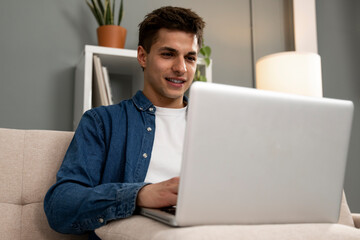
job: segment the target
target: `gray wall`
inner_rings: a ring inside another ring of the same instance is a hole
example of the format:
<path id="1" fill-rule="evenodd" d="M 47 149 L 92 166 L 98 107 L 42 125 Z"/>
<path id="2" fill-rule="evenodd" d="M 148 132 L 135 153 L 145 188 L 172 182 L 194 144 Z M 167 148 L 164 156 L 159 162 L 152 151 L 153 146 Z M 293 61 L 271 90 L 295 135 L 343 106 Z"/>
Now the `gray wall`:
<path id="1" fill-rule="evenodd" d="M 351 210 L 355 212 L 360 212 L 360 160 L 360 150 L 359 146 L 360 140 L 360 69 L 359 65 L 360 47 L 360 1 L 356 0 L 317 0 L 316 4 L 317 16 L 318 46 L 319 51 L 322 61 L 322 68 L 324 96 L 327 97 L 352 100 L 355 106 L 355 110 L 352 135 L 349 152 L 346 178 L 345 181 L 345 190 Z"/>
<path id="2" fill-rule="evenodd" d="M 0 127 L 32 129 L 46 129 L 71 130 L 73 91 L 74 67 L 85 43 L 95 43 L 96 39 L 93 33 L 93 25 L 88 23 L 92 18 L 83 1 L 65 0 L 61 1 L 51 0 L 22 0 L 18 1 L 0 1 Z"/>
<path id="3" fill-rule="evenodd" d="M 0 112 L 0 126 L 10 128 L 72 130 L 72 116 L 74 69 L 85 44 L 96 45 L 96 22 L 84 1 L 65 0 L 61 1 L 53 0 L 1 1 L 0 6 Z M 218 0 L 205 0 L 199 1 L 185 0 L 181 1 L 159 0 L 146 1 L 142 0 L 129 1 L 125 0 L 125 14 L 122 26 L 127 27 L 128 33 L 125 49 L 137 49 L 137 26 L 146 13 L 160 6 L 171 5 L 190 7 L 203 16 L 207 24 L 205 35 L 205 42 L 213 48 L 213 81 L 221 83 L 251 87 L 253 85 L 251 19 L 249 0 L 223 0 L 220 5 Z M 283 36 L 274 35 L 271 31 L 264 32 L 262 29 L 277 29 L 276 33 L 282 32 L 283 24 L 283 0 L 271 0 L 276 3 L 272 6 L 268 1 L 254 0 L 254 23 L 258 48 L 253 50 L 257 58 L 270 52 L 275 52 L 285 50 Z M 266 6 L 260 3 L 265 2 Z M 266 28 L 262 26 L 266 23 Z"/>
<path id="4" fill-rule="evenodd" d="M 95 21 L 84 1 L 62 0 L 20 0 L 18 1 L 0 1 L 0 127 L 12 128 L 68 130 L 72 130 L 74 69 L 85 44 L 97 45 L 95 30 L 97 26 Z M 205 42 L 213 48 L 213 82 L 253 87 L 253 63 L 260 57 L 271 53 L 293 49 L 289 14 L 290 0 L 224 0 L 220 2 L 216 0 L 184 0 L 180 1 L 170 0 L 125 0 L 125 16 L 122 24 L 128 31 L 127 41 L 125 48 L 136 49 L 137 41 L 137 25 L 149 11 L 164 5 L 174 5 L 192 8 L 202 16 L 208 24 L 205 33 Z M 359 95 L 359 86 L 355 78 L 357 72 L 354 49 L 359 49 L 355 43 L 359 36 L 354 30 L 354 22 L 359 23 L 356 13 L 359 9 L 357 1 L 347 1 L 344 5 L 342 0 L 317 0 L 318 16 L 319 50 L 323 60 L 324 89 L 326 96 L 357 100 Z M 346 180 L 347 195 L 352 210 L 360 212 L 360 191 L 357 185 L 360 180 L 355 170 L 360 168 L 356 158 L 360 153 L 355 144 L 359 138 L 359 126 L 356 127 L 350 151 L 350 163 Z"/>

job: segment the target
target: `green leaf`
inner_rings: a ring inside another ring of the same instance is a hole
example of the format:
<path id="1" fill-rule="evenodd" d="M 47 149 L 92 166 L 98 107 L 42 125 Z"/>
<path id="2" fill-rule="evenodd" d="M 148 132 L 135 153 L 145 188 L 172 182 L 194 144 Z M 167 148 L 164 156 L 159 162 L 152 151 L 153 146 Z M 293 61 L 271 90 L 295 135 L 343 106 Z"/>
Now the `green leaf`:
<path id="1" fill-rule="evenodd" d="M 211 53 L 211 48 L 208 46 L 204 46 L 204 50 L 205 54 L 204 56 L 206 57 L 210 57 Z"/>
<path id="2" fill-rule="evenodd" d="M 201 75 L 199 81 L 206 82 L 207 82 L 207 78 L 205 76 Z"/>
<path id="3" fill-rule="evenodd" d="M 98 23 L 99 25 L 100 23 L 95 12 L 93 4 L 92 6 L 91 3 L 88 2 L 88 0 L 86 0 L 86 3 L 89 7 L 91 11 L 95 17 L 95 18 Z"/>
<path id="4" fill-rule="evenodd" d="M 111 23 L 113 26 L 114 22 L 114 16 L 115 4 L 115 0 L 113 0 L 113 5 L 111 11 L 110 9 L 111 15 Z"/>
<path id="5" fill-rule="evenodd" d="M 118 25 L 120 25 L 123 17 L 123 0 L 121 0 L 120 5 L 118 16 Z"/>
<path id="6" fill-rule="evenodd" d="M 104 25 L 104 23 L 103 18 L 98 6 L 97 5 L 94 0 L 91 0 L 93 8 L 91 8 L 93 11 L 93 13 L 100 26 L 103 25 Z M 90 5 L 89 6 L 90 8 Z"/>
<path id="7" fill-rule="evenodd" d="M 99 26 L 106 25 L 114 25 L 115 23 L 115 10 L 116 0 L 105 0 L 104 4 L 101 0 L 91 0 L 86 0 L 86 4 L 88 5 L 94 16 L 99 25 Z M 120 25 L 123 17 L 123 0 L 121 0 L 120 3 L 118 15 L 118 20 L 117 25 Z"/>
<path id="8" fill-rule="evenodd" d="M 207 68 L 210 64 L 210 59 L 208 58 L 204 58 L 204 60 L 206 64 Z"/>
<path id="9" fill-rule="evenodd" d="M 105 22 L 105 25 L 111 25 L 111 9 L 109 0 L 105 0 L 105 14 L 104 18 Z"/>
<path id="10" fill-rule="evenodd" d="M 208 46 L 204 46 L 200 49 L 200 52 L 205 58 L 209 58 L 211 54 L 211 48 Z"/>
<path id="11" fill-rule="evenodd" d="M 205 51 L 203 46 L 201 49 L 200 47 L 200 54 L 204 56 L 205 56 L 206 52 L 205 54 Z"/>
<path id="12" fill-rule="evenodd" d="M 103 16 L 104 12 L 104 7 L 102 3 L 102 0 L 97 0 L 97 3 L 99 7 L 99 9 Z"/>

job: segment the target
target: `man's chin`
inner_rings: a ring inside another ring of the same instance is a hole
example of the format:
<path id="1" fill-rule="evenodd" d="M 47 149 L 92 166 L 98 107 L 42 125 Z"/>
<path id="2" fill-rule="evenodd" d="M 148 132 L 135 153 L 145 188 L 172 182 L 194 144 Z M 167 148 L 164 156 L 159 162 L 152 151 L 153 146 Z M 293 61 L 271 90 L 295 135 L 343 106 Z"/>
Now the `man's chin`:
<path id="1" fill-rule="evenodd" d="M 182 99 L 184 95 L 185 94 L 169 94 L 165 97 L 169 98 L 167 99 L 176 100 L 181 98 Z"/>
<path id="2" fill-rule="evenodd" d="M 165 96 L 168 100 L 172 100 L 174 101 L 182 99 L 180 100 L 182 100 L 184 96 L 184 92 L 183 91 L 179 92 L 181 91 L 178 92 L 171 91 L 167 92 L 165 95 L 164 93 L 164 98 Z"/>
<path id="3" fill-rule="evenodd" d="M 183 98 L 183 97 L 185 93 L 185 91 L 183 90 L 179 91 L 181 90 L 173 91 L 175 90 L 169 90 L 167 93 L 167 97 L 173 99 Z"/>

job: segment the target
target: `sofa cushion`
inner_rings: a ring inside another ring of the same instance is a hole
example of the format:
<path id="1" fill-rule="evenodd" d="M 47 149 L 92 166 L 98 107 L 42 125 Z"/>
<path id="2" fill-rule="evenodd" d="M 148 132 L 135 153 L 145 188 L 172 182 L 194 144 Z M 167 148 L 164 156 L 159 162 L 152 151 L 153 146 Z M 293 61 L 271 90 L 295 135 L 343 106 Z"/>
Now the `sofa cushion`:
<path id="1" fill-rule="evenodd" d="M 58 233 L 51 229 L 47 221 L 43 208 L 43 201 L 38 203 L 33 203 L 23 206 L 22 215 L 22 232 L 21 230 L 22 235 L 22 239 L 32 239 L 36 240 L 41 239 L 62 240 L 66 239 L 67 240 L 83 240 L 87 239 L 87 236 L 83 236 L 67 235 Z"/>
<path id="2" fill-rule="evenodd" d="M 43 209 L 43 199 L 48 189 L 56 181 L 56 174 L 62 162 L 64 155 L 73 136 L 72 132 L 49 131 L 43 130 L 24 130 L 4 129 L 0 128 L 0 211 L 3 215 L 0 219 L 0 239 L 23 240 L 64 240 L 87 239 L 86 235 L 79 236 L 59 234 L 50 228 Z"/>
<path id="3" fill-rule="evenodd" d="M 360 229 L 360 214 L 358 213 L 354 214 L 352 214 L 353 220 L 354 218 L 354 223 L 355 227 Z"/>
<path id="4" fill-rule="evenodd" d="M 61 164 L 67 149 L 73 136 L 73 132 L 46 131 L 36 130 L 27 131 L 24 137 L 25 141 L 24 150 L 24 160 L 23 181 L 22 198 L 23 204 L 36 203 L 42 201 L 47 191 L 56 181 L 56 174 Z"/>
<path id="5" fill-rule="evenodd" d="M 1 129 L 0 136 L 0 203 L 6 203 L 21 204 L 22 184 L 23 181 L 22 176 L 23 169 L 24 137 L 24 131 L 16 131 L 8 129 Z"/>
<path id="6" fill-rule="evenodd" d="M 297 224 L 251 225 L 230 225 L 208 226 L 185 227 L 181 228 L 173 228 L 142 216 L 132 216 L 130 218 L 111 222 L 104 226 L 96 230 L 96 234 L 103 240 L 191 240 L 195 239 L 212 240 L 218 239 L 235 240 L 290 240 L 342 240 L 360 240 L 360 232 L 358 229 L 340 224 Z"/>
<path id="7" fill-rule="evenodd" d="M 20 205 L 9 203 L 0 203 L 0 208 L 1 218 L 4 221 L 0 221 L 0 232 L 1 234 L 0 239 L 20 239 L 21 235 L 21 220 L 22 206 Z"/>

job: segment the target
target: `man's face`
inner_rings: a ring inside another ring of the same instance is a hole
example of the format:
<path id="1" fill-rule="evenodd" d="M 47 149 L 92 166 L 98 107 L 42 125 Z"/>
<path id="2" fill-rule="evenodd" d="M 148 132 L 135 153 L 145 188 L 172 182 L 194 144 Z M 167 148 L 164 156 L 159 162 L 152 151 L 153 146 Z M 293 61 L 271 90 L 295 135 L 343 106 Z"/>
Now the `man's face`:
<path id="1" fill-rule="evenodd" d="M 162 28 L 158 32 L 157 37 L 151 48 L 149 53 L 146 53 L 142 46 L 138 46 L 138 60 L 140 64 L 144 69 L 144 88 L 143 93 L 154 105 L 162 107 L 172 107 L 176 108 L 183 107 L 183 96 L 185 92 L 190 86 L 193 80 L 196 69 L 196 65 L 198 49 L 197 38 L 195 34 L 188 33 L 181 31 Z"/>

